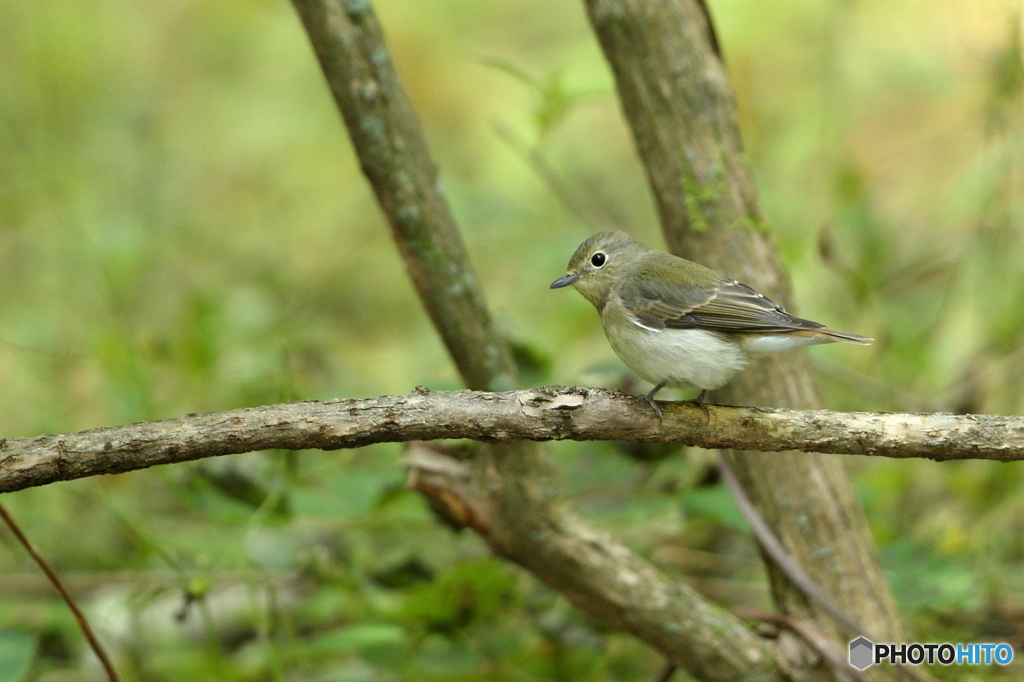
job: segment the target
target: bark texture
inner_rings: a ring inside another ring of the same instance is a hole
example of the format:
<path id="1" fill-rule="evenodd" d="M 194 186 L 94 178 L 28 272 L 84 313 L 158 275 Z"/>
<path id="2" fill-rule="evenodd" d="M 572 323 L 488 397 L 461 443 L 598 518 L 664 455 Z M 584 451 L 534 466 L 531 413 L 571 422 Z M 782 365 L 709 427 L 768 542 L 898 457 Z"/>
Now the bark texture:
<path id="1" fill-rule="evenodd" d="M 735 114 L 735 103 L 724 66 L 713 42 L 713 28 L 703 3 L 693 0 L 585 0 L 589 15 L 616 79 L 622 106 L 650 180 L 666 240 L 672 252 L 704 264 L 751 285 L 782 304 L 788 302 L 788 284 L 775 247 L 765 233 L 753 183 L 745 162 Z M 903 641 L 902 628 L 861 509 L 843 465 L 837 459 L 795 452 L 768 456 L 736 451 L 728 455 L 745 489 L 792 556 L 865 630 L 889 641 Z M 771 355 L 754 365 L 716 396 L 724 402 L 805 408 L 820 404 L 803 352 Z M 833 622 L 768 562 L 774 597 L 781 610 L 798 619 L 809 618 L 839 642 L 843 638 Z"/>
<path id="2" fill-rule="evenodd" d="M 1024 460 L 1024 418 L 983 415 L 860 413 L 710 406 L 708 424 L 701 409 L 688 403 L 659 402 L 665 418 L 660 421 L 643 399 L 603 389 L 551 386 L 503 393 L 466 391 L 446 392 L 418 389 L 407 396 L 286 403 L 70 433 L 9 440 L 0 443 L 0 493 L 89 476 L 120 473 L 159 465 L 267 449 L 337 449 L 362 447 L 373 443 L 465 438 L 490 443 L 557 440 L 677 443 L 711 449 L 732 448 L 777 452 L 791 449 L 900 458 L 923 457 L 936 460 L 987 459 L 1005 462 Z"/>
<path id="3" fill-rule="evenodd" d="M 736 619 L 681 586 L 669 588 L 667 579 L 623 546 L 566 512 L 549 465 L 536 444 L 520 444 L 488 447 L 475 459 L 469 483 L 435 474 L 429 484 L 417 487 L 437 506 L 454 502 L 466 510 L 483 500 L 491 525 L 475 524 L 495 552 L 526 567 L 601 622 L 633 632 L 702 679 L 774 679 L 777 675 L 772 646 L 756 637 Z M 439 189 L 436 172 L 410 104 L 402 88 L 369 0 L 293 0 L 350 134 L 363 169 L 392 228 L 393 235 L 422 300 L 469 388 L 510 388 L 517 376 L 507 348 L 491 321 L 449 209 Z M 603 556 L 608 565 L 596 571 L 582 551 Z"/>

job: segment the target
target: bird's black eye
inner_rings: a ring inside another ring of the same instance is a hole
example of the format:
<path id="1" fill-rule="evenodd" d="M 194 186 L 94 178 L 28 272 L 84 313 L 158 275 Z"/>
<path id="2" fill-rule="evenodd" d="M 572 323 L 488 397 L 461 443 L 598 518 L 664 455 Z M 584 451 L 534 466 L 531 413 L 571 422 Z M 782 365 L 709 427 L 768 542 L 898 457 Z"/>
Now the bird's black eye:
<path id="1" fill-rule="evenodd" d="M 601 252 L 596 252 L 591 258 L 591 262 L 593 266 L 599 268 L 603 266 L 606 262 L 606 255 Z"/>

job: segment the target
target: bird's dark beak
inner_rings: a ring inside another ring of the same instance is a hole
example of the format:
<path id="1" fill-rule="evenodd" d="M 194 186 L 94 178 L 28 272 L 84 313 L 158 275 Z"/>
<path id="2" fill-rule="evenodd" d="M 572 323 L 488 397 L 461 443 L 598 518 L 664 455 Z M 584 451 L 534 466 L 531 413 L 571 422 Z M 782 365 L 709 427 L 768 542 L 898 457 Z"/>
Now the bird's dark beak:
<path id="1" fill-rule="evenodd" d="M 579 274 L 566 274 L 553 282 L 550 286 L 551 289 L 560 288 L 571 285 L 581 278 Z"/>

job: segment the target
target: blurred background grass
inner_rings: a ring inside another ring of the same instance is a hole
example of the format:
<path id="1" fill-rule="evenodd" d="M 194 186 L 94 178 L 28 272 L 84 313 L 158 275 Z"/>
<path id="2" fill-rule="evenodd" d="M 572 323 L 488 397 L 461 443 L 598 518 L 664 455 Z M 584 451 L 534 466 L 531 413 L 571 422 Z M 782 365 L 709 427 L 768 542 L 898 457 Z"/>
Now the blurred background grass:
<path id="1" fill-rule="evenodd" d="M 293 11 L 285 1 L 0 3 L 0 436 L 17 437 L 287 400 L 407 392 L 416 384 L 454 389 L 458 378 L 412 292 Z M 1017 413 L 1024 408 L 1024 69 L 1019 1 L 711 0 L 765 212 L 792 276 L 800 314 L 877 338 L 871 349 L 830 347 L 811 350 L 830 408 Z M 271 452 L 67 483 L 4 496 L 4 502 L 80 596 L 128 680 L 650 680 L 662 664 L 657 655 L 626 636 L 600 632 L 534 579 L 490 558 L 475 536 L 448 531 L 404 488 L 397 445 L 347 452 Z M 376 5 L 402 75 L 442 168 L 443 180 L 494 313 L 523 350 L 530 383 L 616 384 L 621 371 L 588 304 L 578 295 L 547 290 L 579 240 L 600 227 L 570 211 L 522 155 L 536 150 L 588 211 L 661 246 L 651 199 L 613 93 L 612 81 L 579 3 L 379 0 Z M 921 641 L 1024 641 L 1024 468 L 981 462 L 946 464 L 855 459 L 850 464 L 900 606 Z M 771 606 L 757 553 L 725 490 L 709 472 L 707 453 L 561 442 L 551 447 L 572 494 L 586 514 L 672 574 L 725 603 Z M 69 615 L 7 533 L 0 534 L 0 681 L 102 679 Z M 936 670 L 949 680 L 1020 676 L 1020 663 L 1011 670 Z"/>

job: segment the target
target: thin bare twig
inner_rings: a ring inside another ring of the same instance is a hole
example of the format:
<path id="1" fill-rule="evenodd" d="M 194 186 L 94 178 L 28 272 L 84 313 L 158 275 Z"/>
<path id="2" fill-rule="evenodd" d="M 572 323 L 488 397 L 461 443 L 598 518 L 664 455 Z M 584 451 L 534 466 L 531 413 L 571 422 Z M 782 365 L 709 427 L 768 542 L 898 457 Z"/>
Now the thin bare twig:
<path id="1" fill-rule="evenodd" d="M 119 677 L 111 661 L 102 645 L 99 641 L 84 615 L 56 572 L 39 552 L 27 537 L 2 503 L 0 503 L 0 516 L 21 544 L 45 574 L 54 588 L 70 609 L 80 629 L 105 670 L 110 682 L 119 682 Z"/>
<path id="2" fill-rule="evenodd" d="M 851 637 L 864 636 L 875 641 L 879 640 L 868 633 L 830 599 L 788 553 L 747 496 L 724 454 L 720 452 L 718 459 L 720 472 L 741 512 L 750 525 L 758 542 L 779 569 L 812 601 L 837 621 Z M 858 680 L 869 680 L 868 676 L 849 666 L 833 642 L 812 626 L 784 614 L 770 614 L 761 611 L 757 616 L 748 617 L 785 626 L 796 632 L 836 668 L 851 675 Z M 896 667 L 900 675 L 915 682 L 927 682 L 931 679 L 912 667 L 897 663 Z"/>
<path id="3" fill-rule="evenodd" d="M 867 674 L 852 667 L 838 646 L 821 632 L 811 625 L 784 614 L 767 612 L 757 608 L 742 607 L 730 611 L 740 619 L 761 621 L 789 629 L 801 637 L 835 669 L 851 677 L 859 682 L 868 682 L 872 679 Z M 931 678 L 912 665 L 896 663 L 894 667 L 900 676 L 913 682 L 934 682 Z"/>
<path id="4" fill-rule="evenodd" d="M 835 619 L 852 637 L 864 635 L 863 629 L 841 610 L 817 585 L 789 554 L 764 520 L 747 495 L 723 453 L 718 453 L 718 464 L 722 477 L 730 491 L 742 514 L 749 524 L 759 544 L 772 560 L 801 591 L 807 597 Z"/>
<path id="5" fill-rule="evenodd" d="M 837 645 L 821 632 L 808 623 L 802 622 L 784 614 L 767 612 L 756 608 L 739 608 L 732 611 L 737 616 L 744 619 L 769 623 L 779 627 L 788 629 L 798 635 L 834 669 L 859 682 L 870 682 L 870 677 L 850 665 Z"/>
<path id="6" fill-rule="evenodd" d="M 496 120 L 493 124 L 494 132 L 506 143 L 509 148 L 521 158 L 564 206 L 579 219 L 593 228 L 601 230 L 618 230 L 623 228 L 612 217 L 602 214 L 580 199 L 575 191 L 566 182 L 561 179 L 536 146 L 532 146 L 508 126 Z"/>

